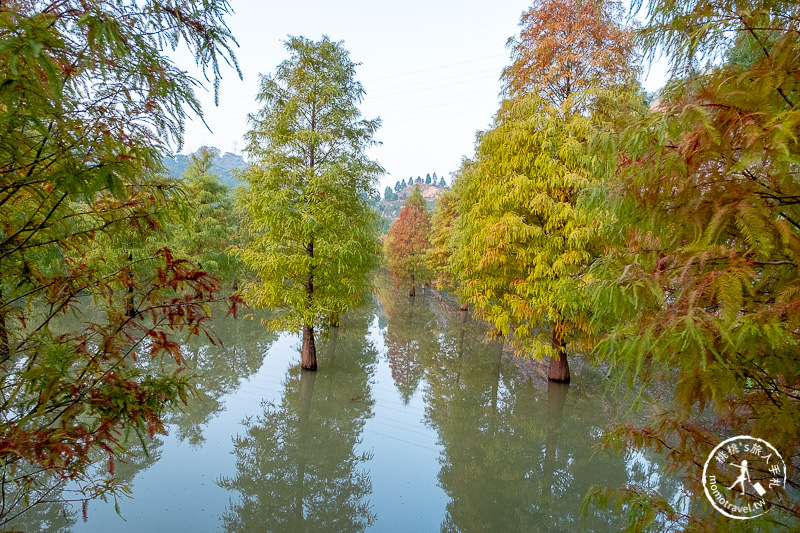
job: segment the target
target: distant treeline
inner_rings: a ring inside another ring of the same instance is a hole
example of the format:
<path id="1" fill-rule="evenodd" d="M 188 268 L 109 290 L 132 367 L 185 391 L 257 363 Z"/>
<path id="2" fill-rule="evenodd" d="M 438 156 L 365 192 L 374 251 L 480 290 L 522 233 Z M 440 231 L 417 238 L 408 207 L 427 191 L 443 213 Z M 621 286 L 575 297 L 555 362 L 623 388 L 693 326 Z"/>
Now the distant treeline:
<path id="1" fill-rule="evenodd" d="M 186 171 L 189 167 L 191 161 L 192 155 L 199 155 L 204 152 L 208 152 L 214 156 L 211 162 L 210 173 L 216 174 L 221 182 L 230 187 L 234 187 L 240 184 L 232 171 L 244 169 L 247 167 L 247 163 L 242 156 L 228 152 L 222 154 L 220 150 L 214 147 L 203 146 L 197 150 L 194 154 L 176 154 L 172 157 L 165 157 L 162 162 L 173 178 L 180 178 Z"/>
<path id="2" fill-rule="evenodd" d="M 413 176 L 408 178 L 407 180 L 403 179 L 397 181 L 393 189 L 389 185 L 384 189 L 383 200 L 390 201 L 399 200 L 398 193 L 411 185 L 424 184 L 442 188 L 446 187 L 446 183 L 444 177 L 438 177 L 436 172 L 432 173 L 428 173 L 424 179 L 420 176 L 414 178 Z"/>

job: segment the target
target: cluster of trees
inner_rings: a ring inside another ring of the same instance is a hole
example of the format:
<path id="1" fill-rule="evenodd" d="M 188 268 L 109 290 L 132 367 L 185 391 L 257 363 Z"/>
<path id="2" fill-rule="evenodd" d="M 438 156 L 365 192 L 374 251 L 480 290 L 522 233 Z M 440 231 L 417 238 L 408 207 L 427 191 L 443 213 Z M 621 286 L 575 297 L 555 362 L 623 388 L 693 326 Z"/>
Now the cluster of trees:
<path id="1" fill-rule="evenodd" d="M 220 62 L 236 63 L 230 48 L 236 44 L 222 19 L 230 12 L 226 1 L 209 0 L 200 5 L 159 1 L 66 0 L 61 2 L 3 2 L 0 6 L 0 192 L 0 496 L 0 525 L 39 502 L 55 500 L 65 486 L 79 502 L 118 491 L 113 462 L 131 441 L 163 431 L 166 407 L 185 400 L 191 390 L 179 341 L 205 331 L 206 303 L 218 298 L 219 282 L 198 264 L 181 255 L 203 245 L 190 241 L 171 249 L 165 227 L 181 223 L 167 216 L 178 205 L 194 210 L 186 198 L 195 198 L 202 217 L 225 227 L 229 222 L 206 210 L 226 201 L 200 174 L 191 178 L 183 191 L 160 171 L 171 142 L 180 141 L 187 112 L 201 112 L 192 88 L 198 83 L 177 67 L 165 52 L 169 47 L 187 46 L 207 75 L 218 83 Z M 204 239 L 215 240 L 226 228 L 206 226 Z M 224 264 L 222 258 L 207 256 L 203 262 Z"/>
<path id="2" fill-rule="evenodd" d="M 239 245 L 243 239 L 240 229 L 242 213 L 235 205 L 235 190 L 222 182 L 220 176 L 212 171 L 212 165 L 219 152 L 216 148 L 203 147 L 189 157 L 189 164 L 178 186 L 183 194 L 170 207 L 168 213 L 171 218 L 165 225 L 166 245 L 186 257 L 190 257 L 202 269 L 212 274 L 221 282 L 233 283 L 234 288 L 243 274 L 243 267 L 233 247 Z"/>
<path id="3" fill-rule="evenodd" d="M 436 205 L 431 233 L 388 242 L 405 243 L 394 252 L 398 278 L 408 278 L 406 262 L 418 257 L 440 284 L 447 286 L 527 355 L 550 357 L 549 380 L 569 382 L 568 354 L 584 354 L 611 367 L 610 376 L 632 388 L 672 382 L 667 408 L 645 427 L 622 426 L 610 433 L 609 442 L 654 446 L 685 472 L 687 485 L 694 494 L 703 494 L 697 462 L 727 435 L 748 434 L 766 437 L 793 462 L 800 451 L 800 366 L 797 359 L 800 312 L 800 201 L 798 123 L 800 99 L 800 12 L 796 3 L 767 0 L 747 2 L 647 2 L 648 23 L 635 33 L 622 24 L 622 5 L 612 1 L 540 0 L 522 17 L 520 37 L 511 41 L 512 63 L 504 72 L 506 96 L 489 130 L 479 134 L 475 156 L 463 163 L 450 191 Z M 698 528 L 714 528 L 721 515 L 690 512 L 653 494 L 632 490 L 612 495 L 615 501 L 633 510 L 639 527 L 656 518 Z M 652 55 L 663 50 L 671 61 L 671 79 L 651 106 L 636 80 L 636 50 Z M 796 524 L 800 510 L 781 486 L 764 497 L 777 510 L 763 519 Z M 425 228 L 398 220 L 395 233 Z M 430 248 L 418 254 L 410 243 L 424 243 Z M 787 490 L 799 488 L 789 475 Z M 759 479 L 769 481 L 769 472 L 758 472 Z"/>
<path id="4" fill-rule="evenodd" d="M 527 355 L 550 357 L 549 379 L 568 383 L 570 354 L 581 353 L 611 365 L 611 375 L 630 386 L 672 382 L 670 405 L 646 427 L 619 426 L 609 441 L 653 446 L 686 471 L 687 487 L 702 495 L 696 463 L 727 434 L 765 435 L 787 457 L 790 490 L 799 489 L 793 475 L 800 452 L 800 365 L 797 358 L 800 324 L 800 140 L 800 8 L 789 0 L 649 0 L 645 27 L 634 32 L 622 24 L 622 6 L 615 1 L 541 0 L 525 13 L 505 76 L 506 96 L 489 130 L 478 135 L 475 155 L 464 163 L 430 215 L 416 186 L 384 242 L 389 268 L 408 291 L 432 281 L 451 290 Z M 303 330 L 302 370 L 316 370 L 315 330 L 338 324 L 340 314 L 364 301 L 380 250 L 374 186 L 383 169 L 365 155 L 381 122 L 362 118 L 358 106 L 364 92 L 342 43 L 291 36 L 285 44 L 290 57 L 260 83 L 261 110 L 251 115 L 245 190 L 236 195 L 212 173 L 213 150 L 197 153 L 181 182 L 164 177 L 162 162 L 171 142 L 180 140 L 187 110 L 200 113 L 191 78 L 169 60 L 164 50 L 184 42 L 218 83 L 220 61 L 235 64 L 225 0 L 178 4 L 156 0 L 65 0 L 0 3 L 0 376 L 0 524 L 70 484 L 79 501 L 115 492 L 113 459 L 126 448 L 129 437 L 162 432 L 166 406 L 186 399 L 190 390 L 179 340 L 202 333 L 222 280 L 238 281 L 242 264 L 256 274 L 242 289 L 250 303 L 280 311 L 268 324 Z M 719 516 L 689 512 L 653 494 L 630 490 L 613 495 L 643 527 L 648 520 L 712 529 Z M 650 107 L 636 80 L 637 51 L 666 54 L 672 64 L 670 81 Z M 766 496 L 779 511 L 763 518 L 798 523 L 800 508 L 780 488 Z M 423 181 L 419 176 L 386 189 L 385 199 Z"/>
<path id="5" fill-rule="evenodd" d="M 444 177 L 439 178 L 435 172 L 431 175 L 429 172 L 424 179 L 419 175 L 415 180 L 413 177 L 409 177 L 407 181 L 404 179 L 396 182 L 394 188 L 387 186 L 384 191 L 383 199 L 386 201 L 395 201 L 400 198 L 399 193 L 407 188 L 417 185 L 425 184 L 440 188 L 444 188 L 447 186 Z"/>
<path id="6" fill-rule="evenodd" d="M 134 261 L 151 257 L 161 249 L 168 248 L 174 256 L 188 259 L 200 270 L 214 277 L 217 283 L 228 292 L 237 287 L 238 282 L 245 274 L 244 267 L 234 249 L 245 239 L 240 229 L 242 214 L 235 202 L 236 190 L 222 182 L 220 176 L 212 171 L 212 165 L 219 152 L 215 148 L 203 147 L 189 157 L 186 170 L 179 180 L 161 178 L 164 184 L 170 188 L 171 194 L 158 209 L 159 223 L 157 230 L 143 237 L 136 229 L 121 228 L 114 232 L 114 243 L 107 246 L 96 246 L 86 253 L 96 261 L 106 261 L 113 256 L 118 260 L 125 260 L 129 256 Z"/>
<path id="7" fill-rule="evenodd" d="M 261 111 L 251 114 L 248 151 L 253 164 L 240 174 L 247 188 L 232 189 L 213 171 L 219 152 L 205 147 L 192 156 L 181 180 L 167 177 L 163 164 L 172 142 L 180 143 L 186 111 L 201 112 L 191 88 L 198 83 L 172 63 L 164 49 L 186 44 L 217 83 L 220 60 L 237 66 L 231 48 L 235 43 L 223 20 L 229 9 L 225 0 L 175 5 L 157 0 L 130 2 L 16 2 L 0 4 L 0 225 L 0 430 L 0 525 L 40 503 L 63 498 L 87 502 L 94 497 L 114 497 L 121 490 L 113 463 L 132 445 L 163 431 L 170 406 L 186 402 L 193 389 L 182 344 L 203 333 L 214 343 L 208 324 L 211 303 L 222 298 L 222 283 L 241 284 L 250 303 L 276 311 L 266 323 L 283 328 L 303 328 L 302 370 L 316 370 L 315 327 L 337 326 L 340 314 L 364 301 L 380 251 L 375 183 L 383 169 L 365 154 L 381 121 L 362 119 L 357 106 L 365 92 L 355 78 L 355 66 L 341 43 L 292 37 L 286 43 L 290 57 L 260 83 Z M 233 315 L 241 299 L 236 292 L 228 298 Z"/>

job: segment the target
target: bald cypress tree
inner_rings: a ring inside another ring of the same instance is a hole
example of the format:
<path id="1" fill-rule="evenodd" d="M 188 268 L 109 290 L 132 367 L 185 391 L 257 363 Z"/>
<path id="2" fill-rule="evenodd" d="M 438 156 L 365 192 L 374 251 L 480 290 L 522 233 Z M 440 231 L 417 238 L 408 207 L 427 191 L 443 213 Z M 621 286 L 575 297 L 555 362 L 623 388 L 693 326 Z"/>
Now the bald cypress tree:
<path id="1" fill-rule="evenodd" d="M 510 96 L 499 109 L 492 129 L 480 135 L 474 160 L 465 162 L 453 186 L 457 199 L 451 267 L 459 281 L 459 293 L 483 316 L 527 354 L 550 357 L 549 380 L 569 382 L 568 351 L 586 347 L 591 340 L 591 313 L 585 293 L 586 269 L 600 253 L 598 238 L 603 221 L 580 205 L 581 194 L 613 175 L 614 159 L 594 156 L 588 148 L 593 137 L 605 127 L 598 112 L 602 107 L 597 91 L 618 86 L 633 73 L 630 33 L 622 24 L 618 2 L 579 3 L 573 0 L 545 0 L 537 3 L 522 17 L 520 37 L 513 41 L 512 64 L 503 72 Z"/>
<path id="2" fill-rule="evenodd" d="M 686 488 L 702 496 L 701 470 L 696 467 L 697 458 L 706 457 L 724 435 L 759 435 L 795 461 L 800 444 L 800 364 L 798 360 L 800 315 L 800 202 L 798 119 L 800 115 L 800 45 L 797 3 L 773 1 L 677 3 L 659 0 L 647 3 L 649 20 L 639 36 L 648 53 L 668 53 L 674 74 L 651 111 L 630 118 L 619 145 L 627 152 L 606 199 L 617 219 L 613 242 L 602 261 L 594 265 L 596 308 L 609 330 L 598 351 L 614 365 L 613 374 L 639 387 L 643 381 L 670 383 L 669 404 L 643 427 L 618 427 L 613 436 L 630 444 L 664 450 L 668 442 L 670 467 L 683 472 Z M 777 483 L 765 495 L 740 494 L 737 506 L 761 500 L 770 512 L 748 524 L 752 530 L 799 529 L 800 507 L 786 496 L 799 487 L 789 459 L 785 490 Z M 730 529 L 731 520 L 693 505 L 680 527 L 696 531 Z M 676 514 L 644 491 L 615 494 L 624 505 L 633 500 L 653 522 Z M 718 63 L 701 71 L 696 67 L 710 57 Z"/>
<path id="3" fill-rule="evenodd" d="M 204 303 L 216 297 L 216 281 L 168 247 L 157 252 L 147 245 L 163 239 L 163 214 L 171 205 L 173 184 L 158 174 L 171 142 L 181 140 L 187 114 L 201 111 L 193 90 L 199 83 L 177 66 L 167 50 L 184 46 L 215 84 L 219 82 L 219 62 L 237 64 L 231 50 L 235 42 L 225 23 L 230 10 L 227 1 L 167 2 L 156 0 L 66 0 L 58 2 L 0 1 L 0 389 L 3 395 L 0 426 L 0 476 L 3 480 L 0 529 L 8 529 L 7 521 L 37 505 L 67 499 L 86 502 L 99 494 L 106 498 L 124 492 L 112 464 L 127 448 L 125 435 L 163 433 L 167 406 L 187 400 L 189 385 L 181 341 L 200 332 L 207 317 Z M 100 457 L 108 457 L 110 468 L 97 467 Z M 137 249 L 121 251 L 121 243 L 132 243 Z"/>
<path id="4" fill-rule="evenodd" d="M 381 121 L 362 119 L 358 105 L 365 92 L 355 77 L 356 65 L 343 45 L 324 37 L 318 43 L 302 37 L 291 37 L 285 44 L 290 57 L 279 65 L 273 75 L 262 76 L 258 99 L 264 106 L 251 116 L 247 151 L 253 163 L 243 175 L 250 188 L 239 198 L 249 214 L 245 222 L 253 239 L 241 250 L 243 262 L 257 273 L 259 279 L 245 288 L 248 300 L 258 306 L 280 310 L 280 316 L 269 323 L 274 327 L 303 329 L 302 369 L 316 370 L 315 326 L 362 302 L 369 281 L 367 275 L 378 262 L 378 213 L 369 205 L 377 178 L 384 170 L 365 154 Z"/>
<path id="5" fill-rule="evenodd" d="M 415 186 L 411 194 L 406 201 L 397 219 L 390 228 L 386 244 L 386 252 L 388 265 L 392 275 L 398 283 L 408 288 L 410 296 L 415 296 L 415 288 L 418 283 L 426 283 L 430 281 L 430 272 L 426 262 L 426 256 L 429 245 L 430 221 L 430 214 L 418 186 Z"/>

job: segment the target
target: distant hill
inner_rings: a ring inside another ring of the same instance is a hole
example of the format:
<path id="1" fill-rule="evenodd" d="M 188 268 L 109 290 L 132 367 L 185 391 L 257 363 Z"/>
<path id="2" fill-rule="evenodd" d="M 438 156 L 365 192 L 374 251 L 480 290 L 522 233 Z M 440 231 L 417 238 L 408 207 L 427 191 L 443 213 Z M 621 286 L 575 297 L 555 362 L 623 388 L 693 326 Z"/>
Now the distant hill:
<path id="1" fill-rule="evenodd" d="M 239 185 L 239 183 L 233 175 L 232 170 L 238 170 L 246 168 L 248 164 L 242 156 L 227 152 L 215 158 L 210 170 L 219 176 L 221 182 L 232 187 Z M 176 154 L 173 158 L 164 158 L 163 163 L 172 177 L 180 178 L 188 167 L 190 159 L 190 155 L 184 154 Z"/>
<path id="2" fill-rule="evenodd" d="M 244 169 L 248 166 L 247 161 L 241 156 L 228 152 L 215 157 L 211 168 L 212 172 L 218 175 L 221 181 L 228 186 L 233 187 L 240 185 L 239 181 L 235 178 L 232 171 Z M 376 203 L 383 220 L 383 232 L 387 232 L 389 227 L 398 217 L 404 203 L 415 186 L 410 185 L 396 193 L 396 198 L 390 201 L 382 200 Z M 163 163 L 170 175 L 179 179 L 189 166 L 191 154 L 177 154 L 173 157 L 164 158 Z M 427 204 L 429 209 L 433 209 L 436 199 L 446 188 L 423 183 L 414 185 L 419 187 L 421 193 Z"/>
<path id="3" fill-rule="evenodd" d="M 423 197 L 429 203 L 429 207 L 433 204 L 438 196 L 445 188 L 424 183 L 415 185 L 418 186 Z M 404 202 L 412 192 L 414 187 L 413 186 L 409 186 L 396 193 L 398 196 L 398 200 Z"/>
<path id="4" fill-rule="evenodd" d="M 404 203 L 413 190 L 413 186 L 408 186 L 397 193 L 397 200 L 386 201 L 382 200 L 378 202 L 377 207 L 384 221 L 383 228 L 384 232 L 387 232 L 389 227 L 398 217 Z M 421 193 L 426 202 L 429 209 L 432 210 L 435 204 L 437 196 L 447 189 L 445 188 L 422 183 L 424 184 L 418 184 Z"/>

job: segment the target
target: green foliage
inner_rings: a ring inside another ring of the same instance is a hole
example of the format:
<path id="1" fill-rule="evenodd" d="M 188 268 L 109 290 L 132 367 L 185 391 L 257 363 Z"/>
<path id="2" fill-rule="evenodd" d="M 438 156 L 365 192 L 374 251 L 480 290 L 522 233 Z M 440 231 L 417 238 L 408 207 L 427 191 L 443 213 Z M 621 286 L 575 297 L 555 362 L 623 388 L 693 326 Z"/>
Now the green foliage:
<path id="1" fill-rule="evenodd" d="M 124 233 L 145 241 L 160 232 L 161 213 L 171 194 L 170 183 L 156 173 L 170 140 L 179 141 L 187 111 L 200 112 L 192 88 L 198 83 L 176 67 L 163 51 L 184 43 L 217 82 L 219 59 L 235 63 L 229 48 L 234 42 L 222 20 L 229 10 L 225 1 L 208 1 L 200 5 L 155 1 L 68 0 L 61 2 L 3 2 L 0 6 L 0 267 L 0 388 L 3 392 L 0 432 L 0 467 L 3 484 L 0 523 L 42 501 L 54 499 L 67 481 L 82 499 L 118 490 L 111 472 L 103 472 L 97 460 L 122 453 L 125 434 L 145 435 L 163 431 L 164 406 L 186 399 L 189 386 L 181 372 L 183 359 L 175 337 L 200 333 L 206 315 L 202 303 L 215 297 L 215 280 L 165 249 L 134 259 L 129 254 L 95 254 L 98 248 Z M 76 316 L 79 326 L 60 330 L 59 321 L 67 312 Z M 166 370 L 161 359 L 175 359 L 176 371 Z"/>
<path id="2" fill-rule="evenodd" d="M 426 253 L 426 261 L 438 289 L 443 289 L 447 288 L 454 289 L 458 287 L 458 277 L 451 265 L 453 256 L 458 245 L 458 241 L 454 229 L 455 221 L 458 216 L 458 197 L 452 190 L 447 190 L 438 196 L 431 218 L 430 246 Z"/>
<path id="3" fill-rule="evenodd" d="M 214 151 L 201 149 L 198 154 L 193 154 L 184 176 L 183 191 L 186 197 L 178 200 L 187 202 L 187 208 L 182 210 L 182 217 L 167 226 L 170 248 L 181 251 L 198 263 L 200 268 L 209 272 L 219 279 L 229 281 L 237 278 L 242 273 L 237 256 L 230 250 L 237 242 L 239 221 L 234 209 L 234 196 L 231 188 L 221 183 L 218 176 L 210 171 L 216 155 Z M 175 211 L 180 211 L 180 205 L 175 205 Z"/>
<path id="4" fill-rule="evenodd" d="M 279 65 L 274 76 L 262 76 L 258 100 L 264 104 L 261 110 L 251 115 L 248 152 L 254 162 L 243 175 L 250 188 L 238 196 L 248 215 L 244 222 L 252 239 L 240 249 L 243 262 L 257 273 L 258 280 L 246 286 L 247 300 L 257 306 L 279 309 L 283 313 L 271 325 L 292 328 L 315 324 L 362 302 L 369 285 L 368 273 L 376 266 L 379 252 L 377 213 L 369 204 L 374 182 L 383 169 L 377 163 L 368 159 L 365 152 L 374 142 L 372 137 L 381 122 L 361 119 L 357 105 L 365 92 L 355 77 L 355 66 L 341 43 L 335 43 L 325 37 L 317 43 L 301 37 L 292 37 L 285 43 L 290 57 Z"/>
<path id="5" fill-rule="evenodd" d="M 220 182 L 218 177 L 210 171 L 215 154 L 211 151 L 201 150 L 191 156 L 189 165 L 183 179 L 177 180 L 160 176 L 152 180 L 159 188 L 164 200 L 151 207 L 152 223 L 158 225 L 161 231 L 150 231 L 143 235 L 141 227 L 135 222 L 129 226 L 121 226 L 112 233 L 97 235 L 92 245 L 84 254 L 84 258 L 102 272 L 107 273 L 117 264 L 130 260 L 136 263 L 135 271 L 139 277 L 154 273 L 147 260 L 163 248 L 169 248 L 175 256 L 191 258 L 199 269 L 212 275 L 220 281 L 228 282 L 238 279 L 243 272 L 239 259 L 231 249 L 242 238 L 239 234 L 239 217 L 234 208 L 234 195 L 231 189 Z"/>
<path id="6" fill-rule="evenodd" d="M 387 263 L 394 279 L 402 285 L 411 289 L 418 284 L 428 283 L 430 279 L 430 273 L 425 260 L 429 244 L 428 237 L 430 230 L 430 214 L 418 187 L 415 187 L 403 206 L 398 218 L 390 228 L 385 244 Z"/>
<path id="7" fill-rule="evenodd" d="M 465 160 L 453 188 L 458 203 L 447 218 L 454 220 L 452 236 L 437 235 L 436 251 L 431 260 L 442 277 L 451 272 L 457 280 L 459 296 L 473 304 L 478 314 L 494 325 L 503 335 L 511 335 L 518 348 L 535 356 L 551 355 L 550 380 L 570 381 L 566 351 L 590 346 L 592 339 L 591 311 L 585 292 L 588 283 L 587 268 L 600 253 L 604 216 L 589 211 L 580 197 L 612 175 L 615 161 L 606 154 L 595 155 L 588 148 L 598 132 L 610 126 L 603 91 L 621 92 L 634 71 L 630 32 L 621 23 L 620 5 L 612 1 L 586 3 L 569 0 L 547 0 L 534 4 L 522 17 L 520 38 L 511 40 L 513 62 L 503 73 L 510 97 L 503 102 L 491 130 L 479 135 L 474 160 Z"/>
<path id="8" fill-rule="evenodd" d="M 669 52 L 674 76 L 650 113 L 630 117 L 620 140 L 607 139 L 624 153 L 616 181 L 609 186 L 608 203 L 617 218 L 608 254 L 593 267 L 596 323 L 609 330 L 598 351 L 615 365 L 615 374 L 631 383 L 670 380 L 675 393 L 669 408 L 652 422 L 652 431 L 624 427 L 618 436 L 639 447 L 673 443 L 669 459 L 686 474 L 686 483 L 697 494 L 703 494 L 695 462 L 726 436 L 745 434 L 765 437 L 788 457 L 796 457 L 800 444 L 800 366 L 797 359 L 800 324 L 800 254 L 800 183 L 798 179 L 800 115 L 800 43 L 796 2 L 683 2 L 654 1 L 648 4 L 650 20 L 639 36 L 647 50 L 663 49 Z M 772 491 L 766 498 L 781 507 L 770 512 L 771 517 L 797 528 L 800 509 Z M 690 519 L 694 529 L 717 529 L 719 516 L 693 513 Z M 794 466 L 789 466 L 788 485 L 797 488 Z M 716 62 L 700 69 L 702 61 Z"/>
<path id="9" fill-rule="evenodd" d="M 599 252 L 597 245 L 602 223 L 578 203 L 579 193 L 607 177 L 613 169 L 605 160 L 594 156 L 585 148 L 597 130 L 590 118 L 577 114 L 563 114 L 537 95 L 532 94 L 517 100 L 506 100 L 497 115 L 494 128 L 480 137 L 475 160 L 466 162 L 453 188 L 458 198 L 458 217 L 454 224 L 458 241 L 448 247 L 452 252 L 452 266 L 461 278 L 461 294 L 474 305 L 477 311 L 505 335 L 510 334 L 534 355 L 552 355 L 550 334 L 542 326 L 553 325 L 562 341 L 575 340 L 579 333 L 590 333 L 589 310 L 585 296 L 585 269 Z"/>

